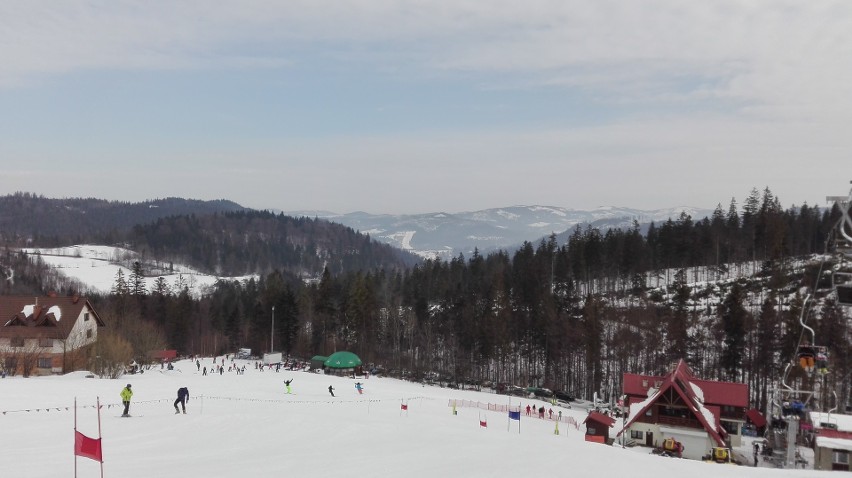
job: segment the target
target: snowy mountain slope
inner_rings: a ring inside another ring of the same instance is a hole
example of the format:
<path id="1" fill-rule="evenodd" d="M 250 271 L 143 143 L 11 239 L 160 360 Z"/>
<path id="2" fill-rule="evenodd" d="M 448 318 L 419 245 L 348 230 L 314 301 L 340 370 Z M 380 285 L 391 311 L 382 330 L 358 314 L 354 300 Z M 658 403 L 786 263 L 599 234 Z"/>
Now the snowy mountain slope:
<path id="1" fill-rule="evenodd" d="M 591 224 L 603 228 L 630 228 L 634 220 L 640 223 L 660 222 L 687 213 L 697 220 L 712 214 L 712 210 L 684 207 L 661 209 L 651 211 L 618 207 L 601 207 L 590 211 L 548 206 L 513 206 L 471 212 L 451 213 L 436 213 L 412 215 L 380 215 L 358 212 L 341 215 L 325 211 L 291 211 L 284 214 L 296 216 L 316 217 L 339 223 L 368 234 L 377 239 L 425 257 L 443 256 L 450 257 L 462 253 L 468 254 L 476 248 L 483 252 L 514 247 L 525 241 L 536 242 L 552 233 L 561 233 L 581 224 Z"/>
<path id="2" fill-rule="evenodd" d="M 147 291 L 154 290 L 157 279 L 162 276 L 172 290 L 182 290 L 185 286 L 193 296 L 203 295 L 206 289 L 213 286 L 218 280 L 246 280 L 253 276 L 231 277 L 220 277 L 204 274 L 188 267 L 177 264 L 169 264 L 147 261 L 133 251 L 119 247 L 92 245 L 77 245 L 61 248 L 25 248 L 20 250 L 34 257 L 38 257 L 51 267 L 68 277 L 76 280 L 94 292 L 107 293 L 114 287 L 119 270 L 123 273 L 126 282 L 129 278 L 133 261 L 142 262 Z"/>
<path id="3" fill-rule="evenodd" d="M 48 478 L 73 474 L 74 400 L 78 402 L 77 429 L 89 437 L 97 437 L 99 428 L 95 406 L 98 396 L 101 400 L 104 475 L 126 478 L 243 477 L 291 476 L 306 477 L 386 477 L 427 478 L 450 476 L 501 478 L 560 476 L 628 476 L 633 478 L 688 477 L 696 478 L 759 477 L 809 478 L 836 476 L 826 472 L 728 466 L 650 455 L 647 448 L 626 448 L 584 442 L 583 425 L 577 429 L 565 422 L 570 418 L 581 423 L 587 414 L 585 408 L 553 408 L 564 413 L 559 435 L 554 434 L 555 422 L 522 416 L 520 422 L 509 421 L 505 413 L 458 406 L 456 416 L 449 405 L 451 399 L 498 405 L 519 404 L 519 399 L 491 393 L 440 388 L 375 376 L 364 381 L 365 395 L 356 394 L 353 379 L 302 372 L 256 371 L 251 361 L 236 361 L 247 366 L 245 375 L 231 373 L 202 375 L 191 360 L 181 360 L 172 371 L 155 368 L 140 375 L 129 375 L 117 380 L 85 378 L 85 373 L 26 379 L 11 376 L 0 380 L 0 437 L 5 439 L 2 475 L 11 477 Z M 178 388 L 186 386 L 191 391 L 186 415 L 174 415 L 173 403 Z M 134 393 L 130 410 L 132 418 L 121 418 L 119 391 L 130 382 Z M 78 457 L 78 477 L 99 477 L 99 463 Z M 284 394 L 283 380 L 293 378 L 293 395 Z M 551 406 L 536 400 L 520 399 L 520 404 Z M 201 358 L 201 366 L 212 367 L 211 357 Z M 334 386 L 336 397 L 329 396 L 328 386 Z M 748 443 L 739 451 L 748 453 Z"/>

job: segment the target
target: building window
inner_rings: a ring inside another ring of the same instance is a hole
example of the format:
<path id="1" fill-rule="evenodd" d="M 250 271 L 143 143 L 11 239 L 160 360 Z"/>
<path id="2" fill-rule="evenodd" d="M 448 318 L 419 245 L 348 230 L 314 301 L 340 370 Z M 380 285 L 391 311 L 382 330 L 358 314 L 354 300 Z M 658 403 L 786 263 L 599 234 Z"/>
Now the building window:
<path id="1" fill-rule="evenodd" d="M 648 408 L 645 414 L 645 415 L 649 417 L 653 416 L 653 412 L 651 408 Z"/>
<path id="2" fill-rule="evenodd" d="M 631 436 L 630 434 L 631 439 L 637 439 L 641 440 L 644 439 L 644 435 L 643 431 L 633 430 L 631 430 Z"/>
<path id="3" fill-rule="evenodd" d="M 52 366 L 52 359 L 50 358 L 39 358 L 38 361 L 38 368 L 51 368 Z"/>
<path id="4" fill-rule="evenodd" d="M 10 340 L 10 345 L 13 347 L 24 347 L 24 338 L 22 337 L 12 337 Z"/>
<path id="5" fill-rule="evenodd" d="M 52 348 L 53 346 L 53 339 L 47 338 L 40 338 L 39 341 L 39 347 L 46 348 Z"/>
<path id="6" fill-rule="evenodd" d="M 595 435 L 596 433 L 596 429 L 592 427 L 587 427 L 586 435 Z"/>
<path id="7" fill-rule="evenodd" d="M 737 423 L 723 420 L 722 419 L 721 424 L 722 428 L 731 435 L 739 435 L 739 427 Z"/>
<path id="8" fill-rule="evenodd" d="M 5 360 L 5 368 L 7 372 L 10 372 L 14 374 L 17 368 L 17 358 L 13 357 L 7 357 Z"/>
<path id="9" fill-rule="evenodd" d="M 89 321 L 89 313 L 84 313 L 84 321 Z"/>
<path id="10" fill-rule="evenodd" d="M 93 334 L 93 330 L 91 329 L 87 329 L 86 334 L 87 338 L 92 338 Z"/>
<path id="11" fill-rule="evenodd" d="M 849 466 L 849 452 L 842 450 L 833 450 L 833 456 L 832 460 L 834 465 L 844 465 Z"/>

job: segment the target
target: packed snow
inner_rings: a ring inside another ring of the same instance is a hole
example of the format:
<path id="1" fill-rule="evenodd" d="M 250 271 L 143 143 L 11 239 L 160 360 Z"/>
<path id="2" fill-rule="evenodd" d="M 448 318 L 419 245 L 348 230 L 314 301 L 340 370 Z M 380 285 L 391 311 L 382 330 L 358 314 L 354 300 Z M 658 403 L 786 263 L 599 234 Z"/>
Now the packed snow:
<path id="1" fill-rule="evenodd" d="M 172 371 L 158 366 L 141 374 L 127 375 L 117 380 L 88 378 L 85 372 L 49 377 L 0 379 L 0 436 L 3 444 L 2 477 L 34 477 L 73 476 L 74 400 L 78 402 L 77 429 L 93 439 L 99 435 L 95 402 L 100 396 L 105 476 L 128 478 L 243 477 L 295 476 L 318 477 L 384 477 L 429 478 L 447 476 L 482 477 L 602 476 L 719 478 L 724 477 L 803 477 L 829 476 L 828 472 L 727 466 L 651 455 L 646 448 L 625 448 L 585 442 L 582 424 L 578 429 L 567 422 L 582 423 L 588 411 L 577 406 L 570 409 L 535 400 L 481 392 L 450 389 L 379 377 L 353 379 L 300 371 L 258 371 L 251 360 L 236 360 L 238 366 L 246 365 L 246 373 L 202 374 L 192 360 L 180 360 Z M 453 415 L 452 399 L 496 405 L 542 406 L 563 412 L 558 436 L 554 431 L 556 422 L 522 415 L 520 422 L 508 420 L 507 413 L 460 406 Z M 78 477 L 96 477 L 100 474 L 98 461 L 77 457 Z M 177 389 L 185 386 L 191 391 L 186 414 L 175 415 L 173 405 Z M 120 391 L 129 382 L 134 392 L 129 418 L 121 418 Z M 200 358 L 201 367 L 212 368 L 212 357 Z M 285 394 L 284 380 L 292 379 L 292 395 Z M 364 394 L 359 396 L 354 383 L 363 382 Z M 328 387 L 334 387 L 335 397 L 329 396 Z"/>

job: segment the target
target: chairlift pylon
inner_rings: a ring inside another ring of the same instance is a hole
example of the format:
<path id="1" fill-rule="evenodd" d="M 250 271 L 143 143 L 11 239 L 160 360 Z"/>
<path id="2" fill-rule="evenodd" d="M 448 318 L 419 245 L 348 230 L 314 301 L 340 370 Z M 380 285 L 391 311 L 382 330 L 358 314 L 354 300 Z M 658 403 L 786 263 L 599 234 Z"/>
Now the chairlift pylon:
<path id="1" fill-rule="evenodd" d="M 838 256 L 840 264 L 832 273 L 832 287 L 836 295 L 837 303 L 846 306 L 852 306 L 852 272 L 844 270 L 843 263 L 852 259 L 852 215 L 850 209 L 852 205 L 852 188 L 846 197 L 842 196 L 832 196 L 825 198 L 830 202 L 836 204 L 842 215 L 836 226 L 835 245 L 835 251 Z"/>

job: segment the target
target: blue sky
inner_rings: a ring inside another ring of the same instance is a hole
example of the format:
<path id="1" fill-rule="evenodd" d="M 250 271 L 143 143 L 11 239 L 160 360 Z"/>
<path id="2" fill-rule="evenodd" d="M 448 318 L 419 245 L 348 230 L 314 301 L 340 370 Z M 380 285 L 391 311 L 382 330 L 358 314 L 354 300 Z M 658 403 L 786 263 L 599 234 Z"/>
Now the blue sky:
<path id="1" fill-rule="evenodd" d="M 684 205 L 710 208 L 735 196 L 740 203 L 752 188 L 770 187 L 785 204 L 822 204 L 825 195 L 846 194 L 852 171 L 848 166 L 852 134 L 852 6 L 845 2 L 751 1 L 690 2 L 674 1 L 392 1 L 184 2 L 78 1 L 52 3 L 11 0 L 0 6 L 0 195 L 24 190 L 52 197 L 88 196 L 131 201 L 170 196 L 210 199 L 225 198 L 256 208 L 404 213 L 466 211 L 524 203 L 588 209 L 609 204 L 650 209 Z"/>

